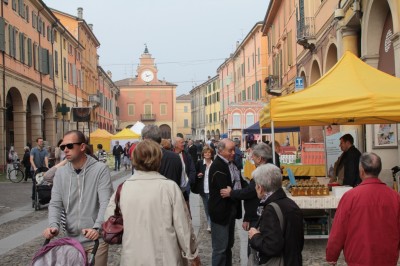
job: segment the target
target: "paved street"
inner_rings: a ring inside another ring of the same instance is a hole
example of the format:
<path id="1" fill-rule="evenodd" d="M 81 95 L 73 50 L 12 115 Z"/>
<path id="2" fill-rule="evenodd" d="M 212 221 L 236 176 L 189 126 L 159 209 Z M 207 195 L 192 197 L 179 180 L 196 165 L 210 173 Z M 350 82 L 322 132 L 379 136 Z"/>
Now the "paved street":
<path id="1" fill-rule="evenodd" d="M 46 207 L 36 212 L 31 208 L 30 198 L 31 188 L 31 183 L 26 183 L 14 184 L 5 182 L 0 184 L 0 265 L 29 265 L 33 255 L 39 249 L 43 242 L 41 235 L 42 230 L 47 226 L 47 216 L 48 212 Z M 206 230 L 206 221 L 201 201 L 198 195 L 191 194 L 191 210 L 193 218 L 193 226 L 198 238 L 200 255 L 203 265 L 211 265 L 211 235 Z M 306 240 L 303 255 L 304 265 L 327 265 L 324 260 L 325 252 L 326 240 Z M 237 221 L 237 229 L 235 233 L 235 245 L 233 250 L 235 266 L 244 266 L 247 262 L 247 233 L 241 229 L 241 221 Z M 119 265 L 119 260 L 120 246 L 110 246 L 109 257 L 109 265 Z M 128 177 L 128 172 L 112 172 L 112 178 L 114 187 Z M 338 265 L 345 265 L 342 258 Z"/>

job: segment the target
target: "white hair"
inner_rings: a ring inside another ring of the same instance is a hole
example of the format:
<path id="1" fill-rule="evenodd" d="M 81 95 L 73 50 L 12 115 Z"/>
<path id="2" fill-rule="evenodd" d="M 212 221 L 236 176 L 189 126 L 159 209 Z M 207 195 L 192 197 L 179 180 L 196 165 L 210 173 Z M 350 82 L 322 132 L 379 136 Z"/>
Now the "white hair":
<path id="1" fill-rule="evenodd" d="M 282 177 L 281 170 L 276 166 L 272 164 L 268 163 L 269 164 L 265 164 L 261 165 L 255 169 L 252 173 L 252 177 L 254 178 L 256 184 L 257 184 L 263 187 L 266 192 L 274 192 L 278 190 L 278 189 L 282 187 Z"/>

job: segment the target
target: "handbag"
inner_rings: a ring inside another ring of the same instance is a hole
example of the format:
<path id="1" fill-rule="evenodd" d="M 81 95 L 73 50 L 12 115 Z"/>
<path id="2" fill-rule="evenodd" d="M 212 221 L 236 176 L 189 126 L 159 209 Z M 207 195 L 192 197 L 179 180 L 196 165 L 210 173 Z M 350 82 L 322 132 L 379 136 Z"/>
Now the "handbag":
<path id="1" fill-rule="evenodd" d="M 107 243 L 112 245 L 113 244 L 120 244 L 122 243 L 123 231 L 124 231 L 123 224 L 123 219 L 122 214 L 120 208 L 120 195 L 123 184 L 123 183 L 118 186 L 117 191 L 115 197 L 115 202 L 116 206 L 114 211 L 114 215 L 110 216 L 107 221 L 105 221 L 102 225 L 102 232 L 101 230 L 103 240 Z"/>
<path id="2" fill-rule="evenodd" d="M 259 264 L 259 258 L 256 250 L 252 248 L 250 248 L 250 254 L 248 258 L 248 261 L 247 266 L 284 266 L 284 260 L 283 255 L 282 255 L 278 257 L 274 257 L 270 258 L 267 262 L 263 264 Z M 284 227 L 284 220 L 282 212 L 279 206 L 279 205 L 274 202 L 271 202 L 271 203 L 267 205 L 271 205 L 274 208 L 279 220 L 281 229 L 283 233 Z"/>

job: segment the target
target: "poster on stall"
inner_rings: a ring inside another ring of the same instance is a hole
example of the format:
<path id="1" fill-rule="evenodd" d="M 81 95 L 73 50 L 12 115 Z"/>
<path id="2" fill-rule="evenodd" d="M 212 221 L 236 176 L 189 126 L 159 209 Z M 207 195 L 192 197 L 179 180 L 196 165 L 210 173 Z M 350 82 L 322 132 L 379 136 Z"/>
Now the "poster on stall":
<path id="1" fill-rule="evenodd" d="M 342 153 L 342 152 L 339 145 L 340 145 L 340 139 L 343 135 L 347 134 L 351 134 L 352 135 L 354 139 L 354 143 L 356 144 L 358 143 L 358 139 L 356 130 L 349 130 L 347 131 L 339 132 L 328 135 L 326 135 L 325 139 L 326 155 L 327 171 L 327 176 L 331 177 L 335 175 L 334 172 L 334 165 Z"/>

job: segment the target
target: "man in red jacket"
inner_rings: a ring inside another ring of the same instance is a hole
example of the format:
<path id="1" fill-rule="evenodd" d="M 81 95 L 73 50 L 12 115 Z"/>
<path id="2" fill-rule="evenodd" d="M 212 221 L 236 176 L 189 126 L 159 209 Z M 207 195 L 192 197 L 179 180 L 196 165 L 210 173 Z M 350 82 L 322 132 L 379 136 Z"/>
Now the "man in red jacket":
<path id="1" fill-rule="evenodd" d="M 400 235 L 400 195 L 378 179 L 378 176 L 382 168 L 381 160 L 379 156 L 373 153 L 365 153 L 360 157 L 359 170 L 362 183 L 355 188 L 344 194 L 340 202 L 335 215 L 333 225 L 330 233 L 326 250 L 326 260 L 331 265 L 335 265 L 342 249 L 347 265 L 377 265 L 381 266 L 392 265 L 396 265 L 399 257 Z"/>

